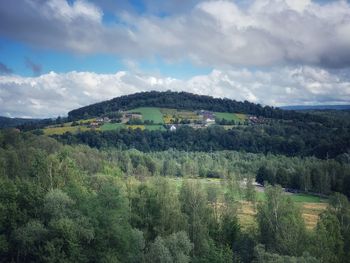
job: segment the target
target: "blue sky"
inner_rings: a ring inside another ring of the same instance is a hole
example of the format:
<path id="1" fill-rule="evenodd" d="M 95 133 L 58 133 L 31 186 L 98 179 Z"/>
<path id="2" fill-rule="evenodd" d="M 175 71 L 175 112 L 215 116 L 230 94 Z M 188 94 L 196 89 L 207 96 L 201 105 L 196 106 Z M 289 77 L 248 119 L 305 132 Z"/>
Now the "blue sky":
<path id="1" fill-rule="evenodd" d="M 0 1 L 0 115 L 39 117 L 65 115 L 69 110 L 91 103 L 134 92 L 152 90 L 176 90 L 249 101 L 270 105 L 349 104 L 350 100 L 350 7 L 349 1 L 301 0 L 140 0 L 49 0 L 42 2 L 31 0 Z"/>
<path id="2" fill-rule="evenodd" d="M 68 52 L 37 48 L 32 47 L 23 43 L 4 38 L 0 38 L 0 61 L 5 64 L 16 74 L 29 77 L 38 75 L 38 73 L 32 71 L 32 69 L 26 65 L 27 58 L 41 67 L 40 75 L 53 71 L 60 73 L 64 73 L 72 71 L 86 71 L 104 74 L 112 74 L 119 71 L 134 70 L 129 64 L 128 61 L 116 55 L 104 54 L 72 54 Z M 142 71 L 142 72 L 177 78 L 188 78 L 192 76 L 203 74 L 207 74 L 213 69 L 208 66 L 199 66 L 194 65 L 188 60 L 183 60 L 175 62 L 165 61 L 158 57 L 154 57 L 149 59 L 133 60 L 132 62 L 137 64 L 137 69 Z"/>

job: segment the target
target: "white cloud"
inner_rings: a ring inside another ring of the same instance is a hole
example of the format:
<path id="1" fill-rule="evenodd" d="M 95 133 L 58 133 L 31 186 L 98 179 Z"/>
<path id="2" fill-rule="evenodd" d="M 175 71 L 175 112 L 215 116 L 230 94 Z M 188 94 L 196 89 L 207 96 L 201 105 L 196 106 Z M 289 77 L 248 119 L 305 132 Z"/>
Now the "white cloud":
<path id="1" fill-rule="evenodd" d="M 38 46 L 54 49 L 62 49 L 77 53 L 104 53 L 115 54 L 126 59 L 138 59 L 142 57 L 160 56 L 165 59 L 175 60 L 189 58 L 194 62 L 220 68 L 230 66 L 303 65 L 343 68 L 350 66 L 350 4 L 343 0 L 322 4 L 309 0 L 259 0 L 251 1 L 243 7 L 234 1 L 223 0 L 211 1 L 191 1 L 191 5 L 178 4 L 190 9 L 169 16 L 159 17 L 148 14 L 140 15 L 120 10 L 118 23 L 103 24 L 104 11 L 89 1 L 79 0 L 70 5 L 64 0 L 50 0 L 46 1 L 14 0 L 0 3 L 0 34 Z M 173 9 L 176 4 L 166 4 Z"/>
<path id="2" fill-rule="evenodd" d="M 164 91 L 169 89 L 175 91 L 185 91 L 205 95 L 211 95 L 217 97 L 224 97 L 242 101 L 244 100 L 276 106 L 285 105 L 314 104 L 335 104 L 350 103 L 350 80 L 346 76 L 342 77 L 323 69 L 310 67 L 299 67 L 295 68 L 285 67 L 283 68 L 275 68 L 269 71 L 250 71 L 246 69 L 234 70 L 213 70 L 210 74 L 197 76 L 184 80 L 146 75 L 139 73 L 133 73 L 121 71 L 114 74 L 99 74 L 88 72 L 73 72 L 58 74 L 53 72 L 36 77 L 23 77 L 14 75 L 0 76 L 0 115 L 21 117 L 21 116 L 44 117 L 52 117 L 60 115 L 66 115 L 70 110 L 93 103 L 136 92 L 153 90 Z"/>

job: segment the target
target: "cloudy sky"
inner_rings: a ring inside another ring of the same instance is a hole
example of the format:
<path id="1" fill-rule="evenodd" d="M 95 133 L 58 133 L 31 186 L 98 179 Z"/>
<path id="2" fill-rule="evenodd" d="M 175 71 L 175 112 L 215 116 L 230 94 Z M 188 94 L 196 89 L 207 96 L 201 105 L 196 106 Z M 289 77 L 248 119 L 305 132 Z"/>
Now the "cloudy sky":
<path id="1" fill-rule="evenodd" d="M 0 115 L 15 117 L 45 117 L 64 116 L 70 110 L 89 104 L 118 96 L 141 91 L 156 90 L 163 91 L 167 90 L 182 91 L 248 101 L 274 106 L 289 105 L 350 104 L 350 5 L 349 1 L 302 0 L 113 0 L 13 0 L 0 2 Z"/>

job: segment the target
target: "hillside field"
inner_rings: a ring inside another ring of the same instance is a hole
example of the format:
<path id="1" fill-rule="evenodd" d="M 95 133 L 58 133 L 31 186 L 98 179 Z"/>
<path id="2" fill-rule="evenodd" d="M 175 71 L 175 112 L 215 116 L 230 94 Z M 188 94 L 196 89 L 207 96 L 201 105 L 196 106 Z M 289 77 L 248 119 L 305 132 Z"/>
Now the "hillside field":
<path id="1" fill-rule="evenodd" d="M 238 122 L 242 124 L 244 123 L 244 122 L 247 118 L 248 117 L 244 114 L 220 112 L 215 112 L 215 114 L 216 118 L 220 119 L 224 119 L 228 121 L 233 121 Z"/>
<path id="2" fill-rule="evenodd" d="M 44 129 L 43 128 L 44 135 L 50 136 L 51 135 L 61 135 L 67 132 L 75 133 L 79 132 L 86 131 L 90 130 L 90 128 L 86 126 L 65 126 L 63 127 L 48 127 Z"/>
<path id="3" fill-rule="evenodd" d="M 128 111 L 130 113 L 138 113 L 142 115 L 142 121 L 152 121 L 153 125 L 128 125 L 124 123 L 104 123 L 99 127 L 93 129 L 97 130 L 105 131 L 118 130 L 124 128 L 147 130 L 153 131 L 155 130 L 166 131 L 166 128 L 162 125 L 172 123 L 176 120 L 180 122 L 183 120 L 189 120 L 193 123 L 194 122 L 203 120 L 203 116 L 198 115 L 196 111 L 166 108 L 148 107 L 141 107 L 129 110 Z M 77 133 L 83 131 L 87 131 L 92 129 L 88 125 L 88 124 L 96 121 L 96 118 L 92 118 L 88 119 L 75 121 L 79 124 L 76 126 L 71 126 L 73 122 L 67 122 L 61 125 L 64 127 L 58 126 L 60 125 L 49 126 L 43 129 L 45 135 L 61 135 L 66 132 Z M 248 116 L 244 114 L 221 112 L 214 112 L 215 117 L 219 119 L 224 119 L 228 121 L 234 121 L 243 125 Z M 234 125 L 221 125 L 225 129 L 231 129 L 235 127 Z"/>
<path id="4" fill-rule="evenodd" d="M 142 114 L 142 120 L 144 121 L 148 120 L 149 121 L 153 121 L 155 125 L 156 124 L 164 124 L 163 117 L 162 113 L 161 113 L 159 108 L 153 107 L 142 107 L 134 109 L 127 111 L 129 112 Z"/>

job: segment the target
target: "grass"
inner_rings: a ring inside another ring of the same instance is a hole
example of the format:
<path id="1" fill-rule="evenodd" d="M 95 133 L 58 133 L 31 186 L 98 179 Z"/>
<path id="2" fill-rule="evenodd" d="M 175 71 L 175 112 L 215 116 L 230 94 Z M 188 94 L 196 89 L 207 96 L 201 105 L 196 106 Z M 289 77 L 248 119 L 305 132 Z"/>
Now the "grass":
<path id="1" fill-rule="evenodd" d="M 172 123 L 175 119 L 176 117 L 179 121 L 184 120 L 191 120 L 193 121 L 202 119 L 202 117 L 198 115 L 193 111 L 180 110 L 167 108 L 161 108 L 160 110 L 163 115 L 163 119 L 166 124 Z"/>
<path id="2" fill-rule="evenodd" d="M 225 112 L 215 112 L 215 114 L 216 118 L 228 120 L 226 121 L 234 121 L 236 122 L 243 123 L 246 118 L 246 115 L 244 114 L 229 113 Z"/>
<path id="3" fill-rule="evenodd" d="M 118 130 L 124 128 L 128 129 L 128 128 L 132 129 L 136 129 L 138 128 L 142 130 L 152 130 L 150 131 L 159 130 L 163 131 L 167 130 L 162 126 L 164 125 L 127 125 L 123 123 L 107 123 L 102 126 L 101 125 L 101 130 L 103 131 Z"/>
<path id="4" fill-rule="evenodd" d="M 149 120 L 147 121 L 152 121 L 156 124 L 164 124 L 163 117 L 162 113 L 161 113 L 159 108 L 153 107 L 141 107 L 139 108 L 134 109 L 127 111 L 130 112 L 138 113 L 142 114 L 142 117 L 143 121 L 144 121 Z"/>
<path id="5" fill-rule="evenodd" d="M 126 124 L 120 123 L 106 123 L 102 125 L 101 128 L 102 132 L 103 131 L 118 130 L 119 130 L 119 129 L 127 127 L 124 125 Z"/>
<path id="6" fill-rule="evenodd" d="M 305 194 L 292 194 L 291 197 L 294 202 L 312 203 L 323 203 L 326 201 L 318 196 Z"/>
<path id="7" fill-rule="evenodd" d="M 126 127 L 130 129 L 134 129 L 132 130 L 139 129 L 144 130 L 145 129 L 145 125 L 127 125 Z"/>
<path id="8" fill-rule="evenodd" d="M 44 128 L 43 130 L 45 135 L 49 136 L 52 135 L 61 135 L 67 132 L 75 133 L 89 130 L 91 129 L 85 126 L 66 126 L 64 127 L 52 127 Z"/>
<path id="9" fill-rule="evenodd" d="M 306 194 L 296 194 L 286 193 L 294 202 L 299 203 L 324 203 L 328 201 L 318 196 Z M 265 194 L 264 192 L 257 192 L 257 198 L 259 201 L 263 201 L 266 199 Z"/>

